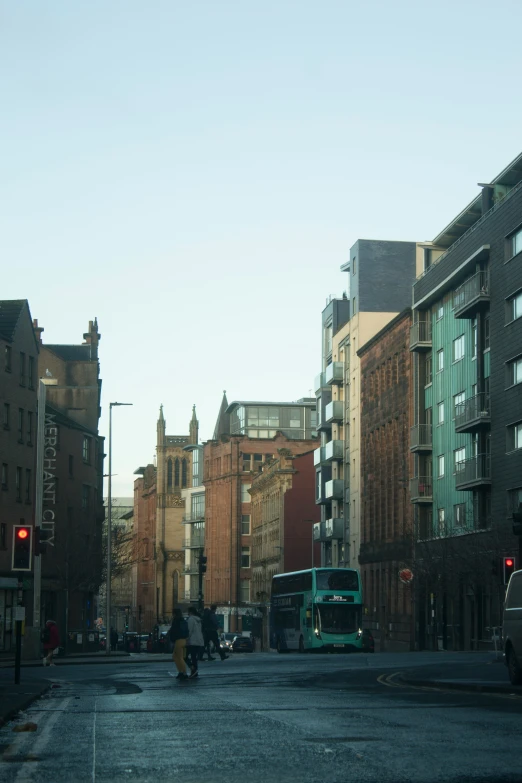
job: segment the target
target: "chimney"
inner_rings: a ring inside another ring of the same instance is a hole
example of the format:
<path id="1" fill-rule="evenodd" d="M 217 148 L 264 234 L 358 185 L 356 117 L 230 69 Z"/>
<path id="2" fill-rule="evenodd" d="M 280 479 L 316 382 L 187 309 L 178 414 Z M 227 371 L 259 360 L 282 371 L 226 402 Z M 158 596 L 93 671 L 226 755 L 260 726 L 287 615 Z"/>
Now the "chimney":
<path id="1" fill-rule="evenodd" d="M 44 330 L 44 328 L 43 327 L 39 327 L 37 319 L 33 319 L 33 328 L 35 333 L 36 339 L 39 345 L 42 345 L 42 338 L 41 336 Z"/>
<path id="2" fill-rule="evenodd" d="M 91 346 L 91 359 L 98 359 L 98 345 L 101 338 L 101 335 L 98 330 L 98 325 L 97 318 L 93 321 L 89 321 L 88 332 L 84 333 L 84 342 L 83 344 Z"/>

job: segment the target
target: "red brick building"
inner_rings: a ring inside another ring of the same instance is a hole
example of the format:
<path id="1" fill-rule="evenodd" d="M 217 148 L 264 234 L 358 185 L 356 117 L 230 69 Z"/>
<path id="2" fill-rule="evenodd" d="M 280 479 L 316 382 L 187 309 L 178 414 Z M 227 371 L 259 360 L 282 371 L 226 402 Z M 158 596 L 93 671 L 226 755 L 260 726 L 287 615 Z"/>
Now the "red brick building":
<path id="1" fill-rule="evenodd" d="M 134 472 L 140 476 L 134 481 L 134 535 L 136 540 L 135 549 L 137 556 L 137 561 L 135 567 L 135 586 L 133 602 L 133 628 L 143 633 L 151 632 L 155 624 L 159 610 L 156 599 L 156 576 L 154 556 L 157 499 L 156 484 L 156 468 L 150 464 L 145 467 L 140 467 Z"/>
<path id="2" fill-rule="evenodd" d="M 410 433 L 413 417 L 413 391 L 412 362 L 409 345 L 411 313 L 409 309 L 401 313 L 382 329 L 358 351 L 361 362 L 361 542 L 359 560 L 362 574 L 367 625 L 372 629 L 381 650 L 413 649 L 414 639 L 411 585 L 406 585 L 399 579 L 399 572 L 406 567 L 411 567 L 413 554 L 413 507 L 409 500 L 408 482 L 411 474 Z"/>

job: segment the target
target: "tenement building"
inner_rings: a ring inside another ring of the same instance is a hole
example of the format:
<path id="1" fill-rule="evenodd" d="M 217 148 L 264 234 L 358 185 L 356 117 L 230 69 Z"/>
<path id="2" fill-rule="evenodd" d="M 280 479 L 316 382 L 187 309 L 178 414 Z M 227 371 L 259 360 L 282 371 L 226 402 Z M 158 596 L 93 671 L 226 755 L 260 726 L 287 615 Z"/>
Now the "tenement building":
<path id="1" fill-rule="evenodd" d="M 393 319 L 358 351 L 361 371 L 360 460 L 361 535 L 359 559 L 366 609 L 366 623 L 371 629 L 380 650 L 414 650 L 414 632 L 412 608 L 412 593 L 413 523 L 413 509 L 409 499 L 410 455 L 410 429 L 413 448 L 418 447 L 420 431 L 412 429 L 412 360 L 409 346 L 411 311 L 409 307 Z"/>
<path id="2" fill-rule="evenodd" d="M 414 356 L 414 424 L 418 436 L 412 446 L 414 453 L 414 476 L 411 482 L 411 497 L 415 512 L 415 573 L 419 646 L 434 648 L 477 649 L 491 640 L 491 627 L 500 625 L 504 588 L 501 564 L 503 556 L 517 556 L 519 543 L 512 530 L 512 514 L 522 503 L 522 154 L 482 189 L 478 196 L 435 237 L 432 249 L 426 249 L 423 270 L 413 289 L 413 317 L 410 346 Z"/>
<path id="3" fill-rule="evenodd" d="M 204 588 L 206 603 L 217 603 L 226 629 L 237 630 L 246 629 L 248 620 L 255 613 L 256 596 L 252 596 L 252 509 L 250 489 L 254 478 L 265 464 L 277 458 L 280 449 L 290 449 L 295 456 L 313 449 L 316 432 L 316 399 L 303 398 L 295 402 L 258 402 L 236 401 L 229 405 L 224 394 L 213 438 L 204 445 L 205 527 L 205 544 L 208 561 Z"/>

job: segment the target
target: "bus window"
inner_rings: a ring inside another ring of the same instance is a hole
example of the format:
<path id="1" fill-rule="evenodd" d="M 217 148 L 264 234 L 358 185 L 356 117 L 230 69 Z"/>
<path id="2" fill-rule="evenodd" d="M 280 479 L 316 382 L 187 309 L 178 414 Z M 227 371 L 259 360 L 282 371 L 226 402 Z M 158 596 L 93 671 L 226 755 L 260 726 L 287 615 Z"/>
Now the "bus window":
<path id="1" fill-rule="evenodd" d="M 316 586 L 318 590 L 329 590 L 350 591 L 359 592 L 359 580 L 357 572 L 353 570 L 344 569 L 340 570 L 316 571 Z"/>
<path id="2" fill-rule="evenodd" d="M 312 609 L 310 606 L 306 611 L 306 627 L 311 629 L 312 625 Z"/>

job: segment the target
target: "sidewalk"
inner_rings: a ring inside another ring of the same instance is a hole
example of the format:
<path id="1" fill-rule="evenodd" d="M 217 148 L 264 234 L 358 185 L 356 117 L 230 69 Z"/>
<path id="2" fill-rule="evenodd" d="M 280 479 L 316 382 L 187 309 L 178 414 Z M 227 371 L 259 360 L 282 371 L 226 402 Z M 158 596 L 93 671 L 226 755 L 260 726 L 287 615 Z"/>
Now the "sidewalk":
<path id="1" fill-rule="evenodd" d="M 144 653 L 112 652 L 108 656 L 104 651 L 88 654 L 72 654 L 67 656 L 54 658 L 55 667 L 74 665 L 91 665 L 133 663 L 149 663 L 171 661 L 173 655 L 162 653 Z M 42 658 L 29 660 L 22 660 L 21 665 L 22 668 L 31 667 L 40 667 L 47 671 L 42 665 Z M 14 668 L 14 658 L 8 658 L 4 659 L 0 659 L 0 669 L 5 669 Z"/>
<path id="2" fill-rule="evenodd" d="M 22 683 L 18 685 L 12 684 L 0 684 L 0 727 L 10 720 L 19 712 L 26 709 L 31 703 L 45 694 L 51 686 L 50 681 L 33 681 L 26 683 Z"/>
<path id="3" fill-rule="evenodd" d="M 441 660 L 441 664 L 402 671 L 398 679 L 408 685 L 430 687 L 467 692 L 484 693 L 513 696 L 522 698 L 522 686 L 511 686 L 506 668 L 501 658 L 495 658 L 492 654 L 492 659 L 488 662 L 470 663 L 464 664 L 454 663 L 448 672 L 448 664 Z"/>

